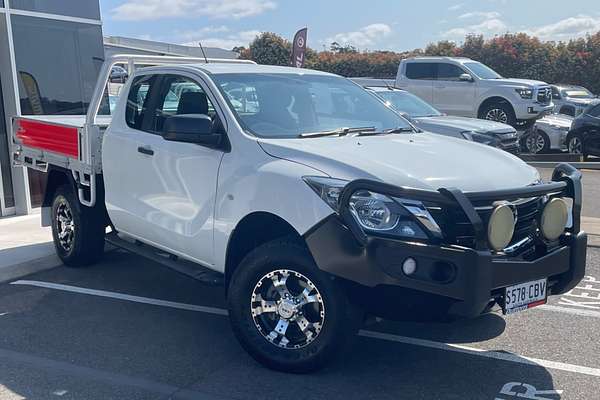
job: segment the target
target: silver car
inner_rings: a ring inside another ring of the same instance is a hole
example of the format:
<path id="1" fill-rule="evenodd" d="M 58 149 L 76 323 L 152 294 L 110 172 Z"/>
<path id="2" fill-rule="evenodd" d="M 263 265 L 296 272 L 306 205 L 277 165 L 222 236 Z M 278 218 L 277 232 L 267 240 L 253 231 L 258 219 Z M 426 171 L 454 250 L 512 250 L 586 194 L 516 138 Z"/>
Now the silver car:
<path id="1" fill-rule="evenodd" d="M 555 106 L 554 111 L 556 113 L 567 115 L 573 117 L 579 116 L 591 102 L 597 97 L 584 87 L 572 85 L 556 84 L 558 85 L 551 85 L 553 102 Z"/>
<path id="2" fill-rule="evenodd" d="M 546 153 L 553 150 L 558 151 L 566 150 L 565 140 L 574 119 L 573 117 L 561 114 L 551 114 L 536 121 L 533 127 L 527 132 L 523 136 L 521 140 L 523 146 L 529 153 L 536 154 Z"/>

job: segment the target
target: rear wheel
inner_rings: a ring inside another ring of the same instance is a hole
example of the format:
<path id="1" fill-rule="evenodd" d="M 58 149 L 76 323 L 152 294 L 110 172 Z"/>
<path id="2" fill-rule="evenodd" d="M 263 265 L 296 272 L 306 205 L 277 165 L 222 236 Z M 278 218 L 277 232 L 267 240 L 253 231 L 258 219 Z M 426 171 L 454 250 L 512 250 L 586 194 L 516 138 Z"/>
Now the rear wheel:
<path id="1" fill-rule="evenodd" d="M 318 269 L 306 248 L 293 240 L 279 239 L 258 247 L 245 257 L 233 275 L 228 294 L 229 314 L 233 330 L 240 343 L 253 358 L 267 367 L 281 371 L 300 373 L 316 370 L 331 360 L 356 332 L 361 321 L 361 313 L 349 303 L 344 293 L 333 280 Z"/>
<path id="2" fill-rule="evenodd" d="M 65 265 L 75 267 L 88 265 L 97 261 L 103 256 L 104 246 L 105 227 L 102 214 L 95 209 L 85 207 L 79 203 L 70 186 L 65 185 L 58 188 L 55 192 L 51 208 L 52 226 L 52 233 L 56 252 Z"/>
<path id="3" fill-rule="evenodd" d="M 528 135 L 525 140 L 525 146 L 528 152 L 535 154 L 548 153 L 550 146 L 550 142 L 549 138 L 546 133 L 538 129 L 539 130 L 535 130 Z"/>

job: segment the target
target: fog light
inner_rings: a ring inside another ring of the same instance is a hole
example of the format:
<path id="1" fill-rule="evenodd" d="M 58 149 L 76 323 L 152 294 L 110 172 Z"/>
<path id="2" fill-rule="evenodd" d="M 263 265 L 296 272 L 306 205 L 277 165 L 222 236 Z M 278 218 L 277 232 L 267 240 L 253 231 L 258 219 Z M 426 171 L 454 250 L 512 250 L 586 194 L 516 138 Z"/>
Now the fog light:
<path id="1" fill-rule="evenodd" d="M 405 275 L 411 275 L 416 271 L 417 267 L 417 263 L 415 259 L 408 257 L 410 258 L 405 259 L 402 266 L 402 269 Z"/>
<path id="2" fill-rule="evenodd" d="M 514 232 L 515 222 L 515 216 L 512 209 L 507 205 L 503 204 L 495 207 L 491 215 L 488 224 L 488 241 L 491 248 L 497 251 L 499 251 L 507 247 L 511 240 Z"/>
<path id="3" fill-rule="evenodd" d="M 545 238 L 549 240 L 555 240 L 559 238 L 564 231 L 568 221 L 568 214 L 566 202 L 562 199 L 558 198 L 552 198 L 546 205 L 543 211 L 541 219 L 541 231 Z"/>

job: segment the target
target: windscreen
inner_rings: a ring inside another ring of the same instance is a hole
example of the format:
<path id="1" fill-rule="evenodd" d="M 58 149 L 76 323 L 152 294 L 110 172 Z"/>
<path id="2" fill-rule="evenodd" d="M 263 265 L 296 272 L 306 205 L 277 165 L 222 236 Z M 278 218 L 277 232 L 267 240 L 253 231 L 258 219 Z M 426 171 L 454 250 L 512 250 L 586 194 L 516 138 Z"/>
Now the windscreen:
<path id="1" fill-rule="evenodd" d="M 389 105 L 399 112 L 408 114 L 408 116 L 415 118 L 415 117 L 438 116 L 442 114 L 433 107 L 418 97 L 407 92 L 395 91 L 389 90 L 391 91 L 378 91 L 374 93 L 382 98 Z"/>
<path id="2" fill-rule="evenodd" d="M 586 89 L 583 88 L 579 89 L 568 89 L 563 91 L 563 95 L 567 97 L 578 98 L 586 99 L 587 98 L 594 98 L 595 96 L 590 92 Z"/>
<path id="3" fill-rule="evenodd" d="M 230 104 L 242 126 L 249 132 L 259 137 L 278 138 L 298 137 L 302 134 L 330 131 L 341 128 L 372 127 L 376 130 L 403 128 L 411 128 L 407 121 L 389 108 L 372 94 L 350 81 L 340 77 L 295 73 L 259 74 L 251 73 L 235 74 L 217 74 L 213 76 Z"/>
<path id="4" fill-rule="evenodd" d="M 462 64 L 467 68 L 479 78 L 482 79 L 500 79 L 503 77 L 492 69 L 485 65 L 478 62 L 467 62 Z"/>

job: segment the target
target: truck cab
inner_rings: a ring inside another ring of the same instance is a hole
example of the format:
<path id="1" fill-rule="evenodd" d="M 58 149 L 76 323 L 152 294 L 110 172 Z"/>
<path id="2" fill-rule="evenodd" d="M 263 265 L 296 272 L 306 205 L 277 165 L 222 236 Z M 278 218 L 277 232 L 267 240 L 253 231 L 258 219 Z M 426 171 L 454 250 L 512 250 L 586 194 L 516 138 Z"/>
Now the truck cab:
<path id="1" fill-rule="evenodd" d="M 467 58 L 453 57 L 417 57 L 402 60 L 399 67 L 395 85 L 420 97 L 441 111 L 451 115 L 485 119 L 503 123 L 519 128 L 531 124 L 537 119 L 553 110 L 551 87 L 543 82 L 534 80 L 505 78 L 484 64 Z"/>
<path id="2" fill-rule="evenodd" d="M 52 227 L 56 251 L 65 264 L 80 268 L 102 258 L 105 241 L 159 262 L 205 283 L 223 286 L 233 333 L 251 356 L 268 367 L 289 372 L 309 372 L 321 367 L 344 349 L 369 314 L 397 319 L 441 320 L 476 317 L 497 308 L 507 315 L 545 303 L 547 296 L 568 292 L 584 276 L 587 236 L 580 228 L 581 185 L 579 172 L 567 164 L 557 167 L 551 182 L 542 182 L 537 171 L 511 154 L 481 144 L 420 131 L 380 99 L 349 80 L 327 73 L 303 69 L 236 63 L 190 61 L 135 69 L 122 89 L 108 126 L 99 129 L 98 111 L 111 64 L 125 61 L 119 57 L 108 60 L 83 127 L 51 120 L 15 118 L 13 158 L 17 164 L 49 171 L 42 221 Z M 58 131 L 75 146 L 46 148 L 49 139 Z M 148 59 L 128 59 L 144 64 Z"/>

